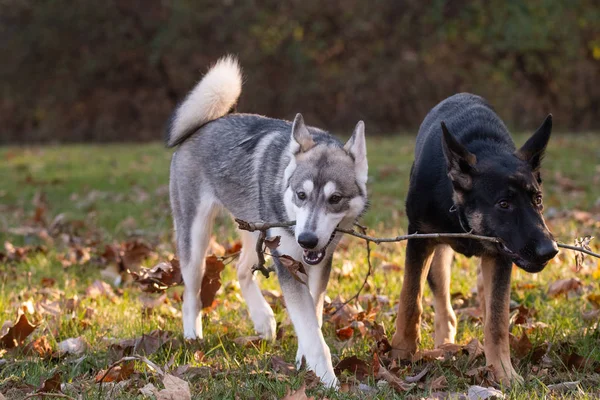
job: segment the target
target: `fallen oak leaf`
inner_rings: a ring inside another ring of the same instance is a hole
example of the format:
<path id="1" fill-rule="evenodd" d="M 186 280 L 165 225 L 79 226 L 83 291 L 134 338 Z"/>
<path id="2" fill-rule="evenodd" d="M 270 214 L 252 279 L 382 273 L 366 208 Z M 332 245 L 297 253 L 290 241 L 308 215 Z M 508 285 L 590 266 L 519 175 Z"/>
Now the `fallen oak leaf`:
<path id="1" fill-rule="evenodd" d="M 475 385 L 469 387 L 468 392 L 468 400 L 476 400 L 497 399 L 505 399 L 505 395 L 499 390 L 495 389 L 491 387 L 484 387 Z"/>
<path id="2" fill-rule="evenodd" d="M 352 326 L 347 326 L 343 328 L 341 328 L 336 330 L 336 334 L 337 338 L 343 341 L 346 341 L 353 337 L 354 331 L 354 330 Z"/>
<path id="3" fill-rule="evenodd" d="M 285 267 L 290 273 L 294 279 L 301 283 L 305 285 L 307 284 L 307 274 L 302 263 L 298 261 L 287 255 L 282 255 L 278 257 L 278 258 L 283 267 Z"/>
<path id="4" fill-rule="evenodd" d="M 58 343 L 57 346 L 60 353 L 66 354 L 70 354 L 79 355 L 83 353 L 87 350 L 88 345 L 84 338 L 82 336 L 75 338 L 69 338 Z"/>
<path id="5" fill-rule="evenodd" d="M 114 366 L 104 370 L 99 371 L 95 378 L 95 383 L 112 382 L 119 382 L 123 381 L 127 379 L 133 374 L 135 365 L 133 361 L 126 361 L 119 365 Z"/>
<path id="6" fill-rule="evenodd" d="M 86 290 L 86 296 L 93 299 L 97 298 L 101 296 L 105 296 L 111 299 L 116 296 L 112 288 L 109 284 L 105 282 L 100 280 L 95 280 Z"/>
<path id="7" fill-rule="evenodd" d="M 359 381 L 364 382 L 372 373 L 372 369 L 370 365 L 366 362 L 362 360 L 355 356 L 351 356 L 346 358 L 342 360 L 335 366 L 334 371 L 338 377 L 343 371 L 347 371 L 354 375 Z"/>
<path id="8" fill-rule="evenodd" d="M 563 279 L 556 281 L 549 285 L 547 293 L 549 297 L 556 297 L 562 294 L 568 294 L 573 291 L 580 291 L 583 285 L 583 283 L 577 278 L 571 278 L 567 279 Z"/>
<path id="9" fill-rule="evenodd" d="M 205 309 L 212 307 L 215 296 L 221 285 L 221 277 L 220 275 L 225 266 L 222 260 L 215 256 L 212 255 L 205 258 L 205 269 L 200 294 L 202 307 Z"/>
<path id="10" fill-rule="evenodd" d="M 165 374 L 162 381 L 165 388 L 157 393 L 155 394 L 157 400 L 191 400 L 191 394 L 188 382 L 187 382 L 182 379 L 169 374 Z"/>
<path id="11" fill-rule="evenodd" d="M 140 272 L 128 271 L 134 277 L 134 281 L 142 288 L 142 291 L 151 293 L 164 291 L 170 287 L 180 285 L 183 283 L 180 267 L 179 260 L 175 258 L 167 262 L 161 262 L 150 269 L 146 268 L 140 268 Z"/>
<path id="12" fill-rule="evenodd" d="M 0 348 L 10 349 L 22 345 L 27 337 L 36 329 L 37 325 L 34 325 L 29 322 L 25 314 L 20 314 L 16 323 L 13 323 L 9 321 L 5 322 L 2 328 L 2 332 L 6 331 L 0 338 Z"/>
<path id="13" fill-rule="evenodd" d="M 297 370 L 294 364 L 286 362 L 286 361 L 279 357 L 275 356 L 271 357 L 271 364 L 273 368 L 276 372 L 282 373 L 289 376 L 290 375 L 294 375 L 297 371 Z"/>
<path id="14" fill-rule="evenodd" d="M 55 372 L 51 377 L 43 381 L 38 389 L 35 393 L 50 393 L 61 392 L 61 376 L 60 372 Z"/>
<path id="15" fill-rule="evenodd" d="M 314 397 L 308 397 L 306 394 L 306 385 L 304 382 L 303 385 L 297 390 L 293 392 L 292 393 L 290 389 L 289 388 L 286 394 L 281 400 L 314 400 Z"/>

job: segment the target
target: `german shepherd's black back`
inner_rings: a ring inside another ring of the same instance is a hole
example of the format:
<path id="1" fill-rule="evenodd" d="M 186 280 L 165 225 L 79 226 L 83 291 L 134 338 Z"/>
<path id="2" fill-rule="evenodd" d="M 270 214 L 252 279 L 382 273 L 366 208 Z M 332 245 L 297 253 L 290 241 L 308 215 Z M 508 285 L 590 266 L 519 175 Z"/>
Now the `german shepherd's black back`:
<path id="1" fill-rule="evenodd" d="M 392 342 L 393 356 L 408 359 L 416 350 L 420 335 L 421 299 L 426 278 L 434 294 L 435 320 L 435 346 L 454 342 L 456 331 L 456 317 L 451 307 L 449 290 L 450 268 L 454 251 L 470 256 L 481 256 L 480 273 L 478 280 L 479 295 L 485 326 L 485 351 L 487 364 L 492 366 L 497 377 L 507 383 L 521 378 L 511 365 L 508 341 L 508 322 L 512 263 L 529 272 L 539 272 L 558 251 L 556 244 L 542 217 L 542 201 L 540 165 L 551 132 L 552 120 L 550 115 L 528 141 L 518 151 L 505 125 L 486 101 L 478 96 L 463 93 L 455 95 L 441 102 L 429 112 L 419 130 L 406 205 L 406 210 L 409 221 L 408 233 L 466 233 L 499 238 L 500 243 L 467 239 L 409 239 L 407 246 L 404 278 L 395 333 Z"/>

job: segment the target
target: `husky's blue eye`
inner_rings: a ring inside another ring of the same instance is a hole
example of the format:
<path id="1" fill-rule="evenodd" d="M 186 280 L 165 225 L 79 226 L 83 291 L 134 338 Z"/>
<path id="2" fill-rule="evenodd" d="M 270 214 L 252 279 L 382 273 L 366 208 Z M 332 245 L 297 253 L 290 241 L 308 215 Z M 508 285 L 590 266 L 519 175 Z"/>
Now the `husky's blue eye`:
<path id="1" fill-rule="evenodd" d="M 342 197 L 340 195 L 334 194 L 329 199 L 329 203 L 332 204 L 337 204 L 341 201 Z"/>
<path id="2" fill-rule="evenodd" d="M 305 200 L 306 198 L 306 193 L 301 191 L 300 191 L 296 193 L 299 200 Z"/>

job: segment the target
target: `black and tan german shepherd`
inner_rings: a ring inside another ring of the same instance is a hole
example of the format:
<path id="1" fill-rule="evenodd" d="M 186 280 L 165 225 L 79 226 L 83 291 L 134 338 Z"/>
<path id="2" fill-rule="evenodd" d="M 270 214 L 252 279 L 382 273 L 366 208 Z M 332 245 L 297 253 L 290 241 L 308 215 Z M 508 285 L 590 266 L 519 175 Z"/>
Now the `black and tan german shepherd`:
<path id="1" fill-rule="evenodd" d="M 551 134 L 552 118 L 549 114 L 542 125 L 518 151 L 505 125 L 486 101 L 479 96 L 463 93 L 453 96 L 441 102 L 429 112 L 421 126 L 416 140 L 415 159 L 411 170 L 409 191 L 406 202 L 406 210 L 409 221 L 408 233 L 471 232 L 475 234 L 501 238 L 501 243 L 486 242 L 469 239 L 413 239 L 408 241 L 406 253 L 405 271 L 395 334 L 392 341 L 393 356 L 406 359 L 415 353 L 420 337 L 421 301 L 426 278 L 434 295 L 435 323 L 435 346 L 454 342 L 456 331 L 456 317 L 450 302 L 450 268 L 454 251 L 469 256 L 481 257 L 478 286 L 484 321 L 484 346 L 487 365 L 491 365 L 497 379 L 506 384 L 522 380 L 511 364 L 509 345 L 509 309 L 511 272 L 513 263 L 527 272 L 540 272 L 558 252 L 557 246 L 542 217 L 542 200 L 540 163 Z"/>

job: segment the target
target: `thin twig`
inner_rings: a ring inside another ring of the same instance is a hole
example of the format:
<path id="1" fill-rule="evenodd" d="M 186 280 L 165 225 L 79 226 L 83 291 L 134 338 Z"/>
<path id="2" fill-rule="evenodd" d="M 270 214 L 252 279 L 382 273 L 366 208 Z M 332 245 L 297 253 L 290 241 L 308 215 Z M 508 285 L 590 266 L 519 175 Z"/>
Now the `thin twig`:
<path id="1" fill-rule="evenodd" d="M 365 239 L 367 255 L 366 255 L 368 267 L 368 270 L 366 275 L 361 286 L 357 292 L 353 296 L 338 307 L 337 306 L 336 310 L 331 314 L 334 315 L 352 301 L 358 298 L 360 294 L 366 285 L 368 279 L 372 273 L 371 254 L 371 248 L 370 246 L 371 240 Z M 361 229 L 366 233 L 366 227 L 356 225 Z"/>
<path id="2" fill-rule="evenodd" d="M 593 252 L 582 247 L 574 246 L 560 243 L 556 243 L 558 247 L 572 250 L 584 253 L 592 256 L 598 258 L 600 258 L 600 254 L 596 253 Z"/>

